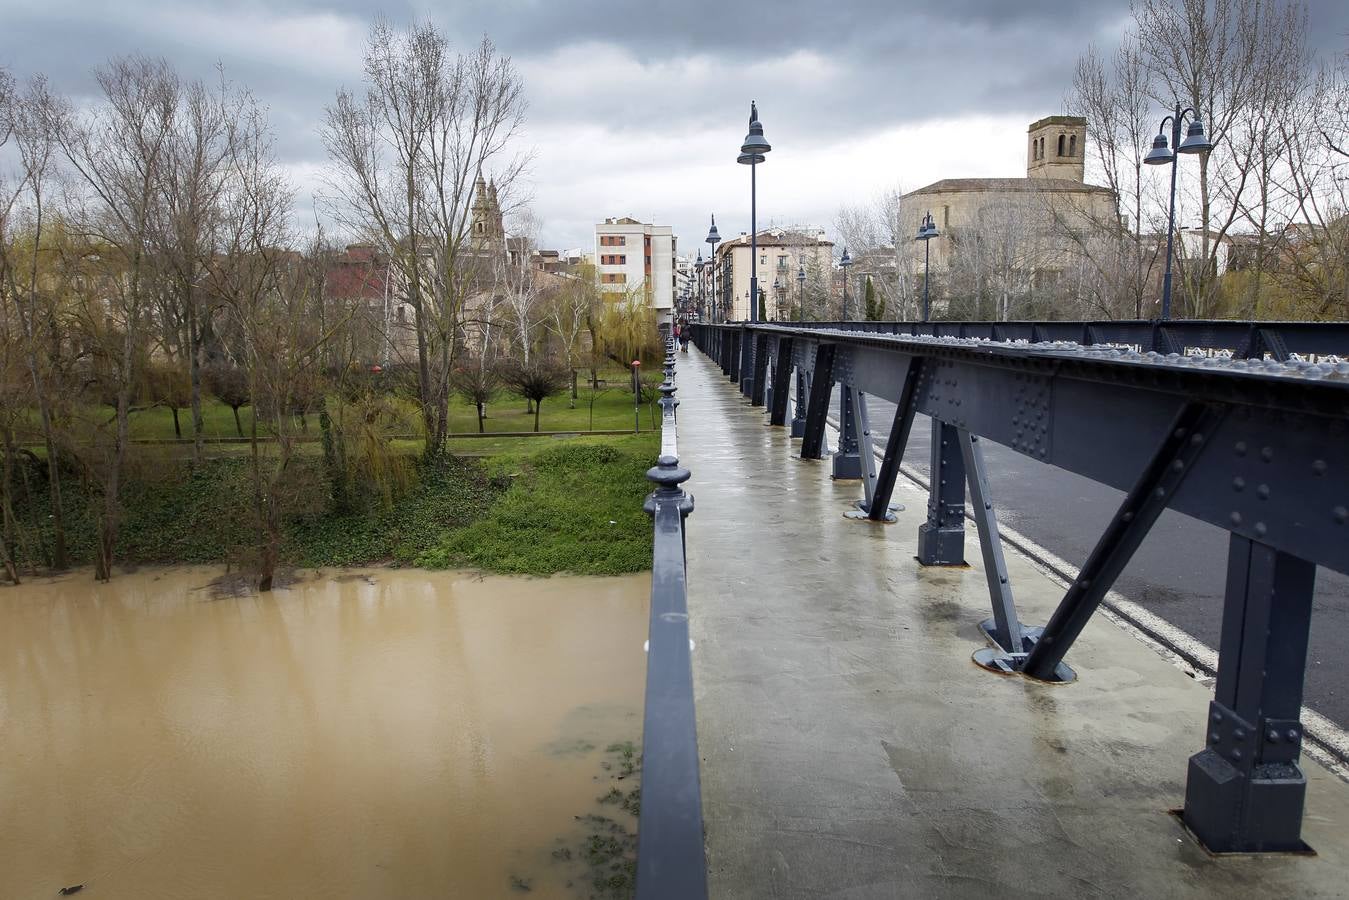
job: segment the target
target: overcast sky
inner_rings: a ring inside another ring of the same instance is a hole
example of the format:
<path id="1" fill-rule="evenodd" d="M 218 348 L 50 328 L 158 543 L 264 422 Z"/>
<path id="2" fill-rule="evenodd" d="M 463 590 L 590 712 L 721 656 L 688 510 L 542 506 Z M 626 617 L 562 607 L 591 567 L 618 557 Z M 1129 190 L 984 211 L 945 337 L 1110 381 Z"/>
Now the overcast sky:
<path id="1" fill-rule="evenodd" d="M 0 62 L 19 76 L 42 70 L 62 89 L 77 95 L 91 90 L 90 69 L 111 55 L 135 52 L 166 57 L 188 76 L 208 78 L 217 61 L 268 105 L 283 161 L 292 169 L 306 205 L 326 161 L 316 125 L 338 86 L 360 84 L 362 44 L 372 19 L 381 13 L 398 25 L 429 16 L 466 50 L 485 32 L 520 67 L 529 101 L 525 141 L 536 153 L 529 184 L 545 247 L 591 247 L 595 222 L 621 214 L 675 226 L 682 253 L 702 248 L 709 214 L 715 211 L 723 237 L 749 228 L 749 171 L 734 162 L 754 97 L 773 151 L 759 171 L 759 224 L 815 224 L 831 229 L 840 204 L 864 202 L 889 186 L 912 189 L 944 177 L 1023 175 L 1025 127 L 1035 118 L 1061 112 L 1074 64 L 1088 43 L 1111 48 L 1129 21 L 1128 0 L 948 0 L 941 2 L 778 0 L 767 3 L 662 3 L 607 0 L 446 0 L 433 4 L 306 0 L 198 4 L 184 0 L 0 0 Z M 1349 5 L 1341 0 L 1311 0 L 1311 35 L 1324 51 L 1342 52 L 1349 29 Z"/>

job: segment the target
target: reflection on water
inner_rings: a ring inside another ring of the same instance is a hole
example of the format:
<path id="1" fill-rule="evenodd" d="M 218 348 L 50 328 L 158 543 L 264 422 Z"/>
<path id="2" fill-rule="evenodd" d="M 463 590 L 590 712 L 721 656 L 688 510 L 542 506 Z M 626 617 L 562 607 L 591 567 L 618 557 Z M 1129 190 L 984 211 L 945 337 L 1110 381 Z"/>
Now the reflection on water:
<path id="1" fill-rule="evenodd" d="M 532 897 L 588 896 L 589 883 L 566 861 L 612 777 L 610 745 L 640 738 L 648 576 L 535 580 L 402 570 L 310 574 L 271 596 L 227 596 L 206 588 L 218 569 L 145 569 L 96 586 L 86 572 L 0 591 L 0 898 L 48 897 L 62 886 L 85 882 L 89 898 L 499 897 L 525 891 Z"/>

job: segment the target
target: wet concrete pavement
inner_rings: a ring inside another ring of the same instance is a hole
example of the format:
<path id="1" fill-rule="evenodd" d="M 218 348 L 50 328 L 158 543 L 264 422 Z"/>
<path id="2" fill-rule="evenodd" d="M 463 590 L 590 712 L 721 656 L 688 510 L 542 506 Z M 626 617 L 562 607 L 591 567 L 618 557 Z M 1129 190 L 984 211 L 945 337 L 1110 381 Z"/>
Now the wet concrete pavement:
<path id="1" fill-rule="evenodd" d="M 984 644 L 976 624 L 990 613 L 981 569 L 921 568 L 913 559 L 926 496 L 902 480 L 894 499 L 907 507 L 893 526 L 847 520 L 842 515 L 861 493 L 858 482 L 831 482 L 828 461 L 802 461 L 786 429 L 766 427 L 764 410 L 750 407 L 705 355 L 679 354 L 679 447 L 697 506 L 688 523 L 689 599 L 710 882 L 713 897 L 1148 897 L 1349 897 L 1349 787 L 1304 758 L 1309 785 L 1303 836 L 1319 855 L 1211 858 L 1166 811 L 1183 803 L 1186 759 L 1201 747 L 1209 690 L 1099 615 L 1068 655 L 1079 682 L 1057 687 L 989 674 L 973 666 L 969 655 Z M 1010 552 L 1008 563 L 1023 622 L 1044 622 L 1062 593 L 1024 558 Z M 978 561 L 977 536 L 970 528 L 965 556 Z"/>
<path id="2" fill-rule="evenodd" d="M 1228 532 L 1169 509 L 1161 514 L 1113 589 L 1213 649 L 1218 646 L 1227 564 Z M 990 484 L 1000 520 L 1073 566 L 1082 565 L 1125 496 L 1123 492 L 1024 455 L 992 441 L 983 442 Z M 1322 567 L 1317 570 L 1304 703 L 1342 728 L 1349 728 L 1349 659 L 1342 649 L 1349 631 L 1349 576 Z M 905 453 L 904 462 L 926 478 L 929 465 L 930 418 L 916 416 Z M 895 405 L 878 397 L 867 397 L 871 425 L 879 450 L 888 439 Z M 831 406 L 836 421 L 839 401 L 837 387 Z"/>

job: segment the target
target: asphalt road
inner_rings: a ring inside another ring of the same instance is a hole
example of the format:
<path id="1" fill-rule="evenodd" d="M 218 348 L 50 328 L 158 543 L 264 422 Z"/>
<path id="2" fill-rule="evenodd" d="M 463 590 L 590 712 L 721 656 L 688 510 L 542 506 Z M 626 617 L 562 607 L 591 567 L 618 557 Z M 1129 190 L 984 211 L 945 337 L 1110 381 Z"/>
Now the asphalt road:
<path id="1" fill-rule="evenodd" d="M 1228 543 L 1228 532 L 1171 510 L 1164 512 L 1115 584 L 1116 591 L 1212 648 L 1218 649 Z M 1122 492 L 1061 469 L 1037 461 L 991 441 L 983 441 L 992 498 L 1000 521 L 1072 565 L 1081 566 L 1124 497 Z M 1349 659 L 1349 576 L 1321 567 L 1317 569 L 1304 702 L 1342 728 L 1349 728 Z M 929 469 L 930 418 L 919 415 L 914 422 L 903 462 L 926 476 Z M 877 449 L 883 450 L 894 414 L 894 403 L 868 396 L 868 414 Z M 838 392 L 835 388 L 831 418 L 837 418 Z"/>

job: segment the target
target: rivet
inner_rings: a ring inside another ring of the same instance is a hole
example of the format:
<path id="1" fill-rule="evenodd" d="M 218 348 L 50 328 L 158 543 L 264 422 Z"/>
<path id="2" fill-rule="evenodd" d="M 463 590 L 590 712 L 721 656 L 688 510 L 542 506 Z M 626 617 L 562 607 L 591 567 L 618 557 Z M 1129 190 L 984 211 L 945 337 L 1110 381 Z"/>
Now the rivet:
<path id="1" fill-rule="evenodd" d="M 1234 525 L 1240 525 L 1242 521 L 1242 517 L 1239 511 L 1233 511 L 1229 517 L 1230 522 Z"/>
<path id="2" fill-rule="evenodd" d="M 1221 737 L 1218 731 L 1213 731 L 1210 736 L 1210 741 L 1212 744 L 1216 744 L 1220 743 Z"/>
<path id="3" fill-rule="evenodd" d="M 1267 734 L 1267 738 L 1270 743 L 1278 743 L 1280 739 L 1279 734 L 1276 729 L 1271 728 Z"/>
<path id="4" fill-rule="evenodd" d="M 1268 499 L 1270 492 L 1269 485 L 1261 483 L 1257 488 L 1257 495 L 1262 499 Z"/>
<path id="5" fill-rule="evenodd" d="M 1242 751 L 1239 749 L 1234 749 L 1231 753 L 1231 757 L 1236 760 L 1240 760 L 1242 757 Z"/>
<path id="6" fill-rule="evenodd" d="M 1246 736 L 1243 729 L 1238 728 L 1234 730 L 1233 735 L 1234 739 L 1239 742 L 1244 740 Z"/>
<path id="7" fill-rule="evenodd" d="M 1262 448 L 1261 453 L 1261 457 L 1263 461 L 1268 462 L 1272 460 L 1273 456 L 1273 449 L 1268 446 Z"/>
<path id="8" fill-rule="evenodd" d="M 1216 711 L 1212 713 L 1211 718 L 1214 723 L 1221 723 L 1223 720 L 1223 716 L 1221 712 Z"/>
<path id="9" fill-rule="evenodd" d="M 1313 473 L 1318 476 L 1321 476 L 1325 474 L 1327 470 L 1327 465 L 1324 460 L 1318 460 L 1320 459 L 1314 461 L 1312 465 Z"/>
<path id="10" fill-rule="evenodd" d="M 1121 520 L 1126 523 L 1131 521 L 1134 517 L 1134 513 L 1131 511 L 1127 511 L 1121 515 Z"/>
<path id="11" fill-rule="evenodd" d="M 1174 471 L 1179 472 L 1184 469 L 1184 462 L 1178 459 L 1173 461 L 1170 468 Z"/>
<path id="12" fill-rule="evenodd" d="M 1155 495 L 1160 498 L 1165 496 L 1165 488 L 1159 486 L 1155 491 Z"/>
<path id="13" fill-rule="evenodd" d="M 1289 729 L 1286 733 L 1287 739 L 1290 741 L 1296 742 L 1299 738 L 1298 732 L 1294 729 Z"/>
<path id="14" fill-rule="evenodd" d="M 1174 431 L 1173 436 L 1178 439 L 1179 439 L 1184 437 L 1186 432 L 1184 428 L 1178 428 Z"/>
<path id="15" fill-rule="evenodd" d="M 1343 524 L 1347 521 L 1349 521 L 1349 509 L 1343 506 L 1338 506 L 1333 509 L 1332 514 L 1335 520 L 1339 524 Z"/>
<path id="16" fill-rule="evenodd" d="M 1234 445 L 1235 453 L 1239 456 L 1244 456 L 1247 451 L 1247 444 L 1243 441 L 1239 441 Z"/>
<path id="17" fill-rule="evenodd" d="M 1267 531 L 1266 525 L 1262 522 L 1257 522 L 1254 526 L 1255 533 L 1259 536 L 1264 536 Z"/>
<path id="18" fill-rule="evenodd" d="M 1194 446 L 1198 446 L 1204 442 L 1204 434 L 1197 432 L 1191 436 L 1190 443 Z"/>
<path id="19" fill-rule="evenodd" d="M 1238 476 L 1233 479 L 1232 485 L 1234 490 L 1238 492 L 1244 490 L 1246 483 L 1243 477 Z"/>

